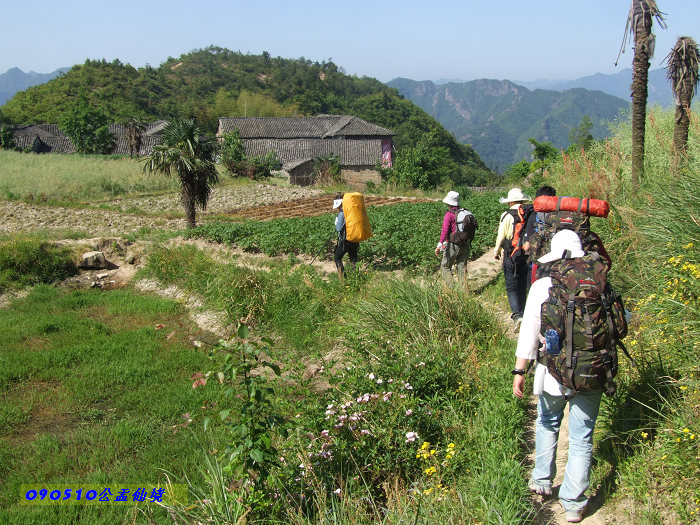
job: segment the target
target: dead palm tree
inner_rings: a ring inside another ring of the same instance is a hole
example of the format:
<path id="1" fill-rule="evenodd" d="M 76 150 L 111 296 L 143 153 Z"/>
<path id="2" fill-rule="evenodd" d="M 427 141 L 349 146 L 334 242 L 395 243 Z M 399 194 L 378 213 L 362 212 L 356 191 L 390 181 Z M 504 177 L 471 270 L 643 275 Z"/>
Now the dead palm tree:
<path id="1" fill-rule="evenodd" d="M 195 208 L 206 209 L 211 191 L 211 186 L 218 181 L 218 172 L 214 160 L 215 147 L 214 142 L 204 136 L 193 119 L 186 120 L 176 119 L 169 122 L 163 129 L 163 142 L 155 146 L 144 167 L 144 171 L 160 173 L 170 176 L 173 170 L 180 180 L 181 190 L 181 201 L 185 210 L 188 227 L 194 228 L 196 224 L 195 217 Z"/>
<path id="2" fill-rule="evenodd" d="M 125 128 L 125 137 L 129 145 L 130 153 L 130 157 L 133 158 L 134 154 L 138 155 L 141 146 L 143 134 L 146 129 L 146 123 L 141 119 L 134 117 L 129 117 L 123 124 Z"/>
<path id="3" fill-rule="evenodd" d="M 673 89 L 676 108 L 674 134 L 674 149 L 679 153 L 685 153 L 687 146 L 689 125 L 690 105 L 697 88 L 699 80 L 700 50 L 696 42 L 691 37 L 680 37 L 670 53 L 665 60 L 668 64 L 667 75 Z"/>
<path id="4" fill-rule="evenodd" d="M 648 80 L 649 60 L 653 57 L 655 44 L 655 36 L 652 32 L 652 25 L 654 17 L 662 28 L 666 28 L 665 21 L 654 0 L 632 0 L 631 6 L 627 21 L 620 53 L 624 52 L 628 34 L 634 36 L 633 80 L 631 85 L 632 107 L 632 184 L 637 187 L 643 173 L 646 108 L 648 89 Z"/>

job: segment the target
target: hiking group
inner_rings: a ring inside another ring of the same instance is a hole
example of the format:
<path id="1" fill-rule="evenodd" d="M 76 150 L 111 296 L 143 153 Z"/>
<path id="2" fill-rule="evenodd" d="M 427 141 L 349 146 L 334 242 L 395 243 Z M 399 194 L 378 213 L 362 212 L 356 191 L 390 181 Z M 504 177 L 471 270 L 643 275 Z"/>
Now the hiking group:
<path id="1" fill-rule="evenodd" d="M 607 217 L 610 205 L 603 200 L 557 197 L 553 186 L 541 186 L 532 204 L 520 188 L 513 188 L 499 201 L 509 207 L 500 217 L 494 255 L 497 260 L 501 259 L 511 316 L 518 338 L 512 388 L 515 397 L 525 397 L 525 378 L 534 363 L 533 394 L 538 396 L 535 438 L 535 462 L 528 484 L 531 491 L 544 497 L 552 496 L 555 489 L 557 443 L 566 405 L 569 405 L 569 447 L 565 473 L 557 495 L 570 523 L 582 521 L 588 502 L 585 494 L 590 482 L 594 430 L 603 393 L 612 397 L 616 392 L 615 378 L 618 367 L 618 346 L 634 362 L 621 342 L 627 332 L 627 314 L 619 294 L 613 290 L 606 276 L 612 264 L 600 238 L 590 229 L 590 216 Z M 450 190 L 442 201 L 447 206 L 435 255 L 441 257 L 441 273 L 446 285 L 453 286 L 455 282 L 467 289 L 467 261 L 477 226 L 473 213 L 461 206 L 459 193 Z M 342 258 L 347 253 L 353 266 L 357 260 L 358 243 L 371 235 L 362 194 L 347 194 L 335 198 L 333 207 L 339 211 L 336 221 L 338 236 L 335 259 L 339 274 L 343 274 Z"/>
<path id="2" fill-rule="evenodd" d="M 622 342 L 627 330 L 626 313 L 620 295 L 613 291 L 606 277 L 612 263 L 600 239 L 590 228 L 590 216 L 607 217 L 610 207 L 604 200 L 557 197 L 553 186 L 541 186 L 532 204 L 520 188 L 513 188 L 499 201 L 509 207 L 500 217 L 494 253 L 496 259 L 501 260 L 514 332 L 519 333 L 512 389 L 515 397 L 524 397 L 525 376 L 534 362 L 533 395 L 538 396 L 535 438 L 535 463 L 528 484 L 531 491 L 544 497 L 552 497 L 556 466 L 556 454 L 559 434 L 567 402 L 569 406 L 569 449 L 565 473 L 557 494 L 569 523 L 581 522 L 588 503 L 585 493 L 589 485 L 593 446 L 593 434 L 603 393 L 611 397 L 616 393 L 615 377 L 618 367 L 617 346 L 627 353 Z M 443 218 L 441 235 L 434 254 L 442 254 L 441 273 L 447 285 L 454 285 L 453 270 L 458 282 L 466 282 L 466 267 L 471 244 L 477 225 L 473 214 L 460 206 L 459 194 L 451 190 L 442 201 L 449 207 Z"/>
<path id="3" fill-rule="evenodd" d="M 607 217 L 610 208 L 606 201 L 556 196 L 555 188 L 544 186 L 538 190 L 533 204 L 526 204 L 530 199 L 518 188 L 511 189 L 501 201 L 510 207 L 501 216 L 495 250 L 496 260 L 502 256 L 506 289 L 515 331 L 519 332 L 512 390 L 516 398 L 524 397 L 525 376 L 534 362 L 533 395 L 538 396 L 535 430 L 535 462 L 528 484 L 531 491 L 544 497 L 552 497 L 556 466 L 556 454 L 559 434 L 567 402 L 569 406 L 568 432 L 568 456 L 563 480 L 558 490 L 559 501 L 565 512 L 567 522 L 581 522 L 589 502 L 585 494 L 590 482 L 594 430 L 603 393 L 612 397 L 616 392 L 615 377 L 618 366 L 617 347 L 628 355 L 622 341 L 627 331 L 626 313 L 620 295 L 613 290 L 606 278 L 612 264 L 600 238 L 590 229 L 590 216 Z"/>

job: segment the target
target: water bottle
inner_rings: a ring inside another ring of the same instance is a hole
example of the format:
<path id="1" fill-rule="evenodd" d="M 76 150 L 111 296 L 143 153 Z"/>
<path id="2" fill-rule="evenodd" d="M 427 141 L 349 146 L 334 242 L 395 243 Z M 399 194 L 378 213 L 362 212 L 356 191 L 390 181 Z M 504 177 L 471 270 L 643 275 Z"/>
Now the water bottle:
<path id="1" fill-rule="evenodd" d="M 556 330 L 551 328 L 545 331 L 545 340 L 546 350 L 549 355 L 555 356 L 560 353 L 560 347 L 559 336 Z"/>

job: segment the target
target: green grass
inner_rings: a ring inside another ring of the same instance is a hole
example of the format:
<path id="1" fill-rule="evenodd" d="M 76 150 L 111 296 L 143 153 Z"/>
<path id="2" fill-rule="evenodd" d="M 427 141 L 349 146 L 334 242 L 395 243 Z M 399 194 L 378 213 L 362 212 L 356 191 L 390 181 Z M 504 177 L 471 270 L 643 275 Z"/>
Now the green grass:
<path id="1" fill-rule="evenodd" d="M 143 173 L 143 160 L 107 157 L 96 155 L 41 155 L 2 150 L 0 154 L 0 198 L 33 202 L 62 203 L 74 203 L 91 202 L 118 197 L 147 193 L 156 193 L 177 190 L 179 186 L 176 178 L 149 176 Z"/>
<path id="2" fill-rule="evenodd" d="M 451 466 L 439 469 L 440 482 L 447 488 L 439 493 L 454 506 L 444 515 L 445 521 L 480 520 L 486 516 L 511 522 L 531 513 L 524 486 L 519 444 L 525 429 L 523 403 L 511 398 L 508 372 L 512 359 L 512 342 L 504 338 L 502 331 L 476 299 L 459 294 L 445 294 L 438 283 L 420 285 L 407 280 L 395 280 L 371 271 L 352 275 L 345 280 L 319 278 L 309 267 L 285 262 L 259 272 L 213 261 L 193 246 L 154 249 L 146 269 L 148 275 L 203 298 L 208 307 L 226 311 L 231 324 L 244 317 L 257 337 L 270 334 L 275 340 L 273 360 L 282 366 L 283 382 L 275 384 L 277 409 L 286 415 L 295 432 L 277 444 L 287 459 L 317 448 L 322 430 L 334 427 L 323 413 L 328 405 L 338 406 L 366 394 L 381 397 L 390 389 L 396 394 L 384 404 L 374 397 L 364 410 L 363 425 L 372 435 L 362 440 L 353 434 L 333 433 L 334 460 L 314 465 L 314 478 L 298 479 L 298 461 L 289 461 L 275 474 L 283 480 L 283 500 L 269 511 L 255 510 L 256 520 L 266 516 L 301 523 L 314 523 L 334 505 L 337 512 L 354 500 L 364 518 L 357 517 L 358 523 L 372 523 L 385 519 L 377 509 L 387 504 L 397 505 L 397 516 L 411 517 L 416 513 L 418 501 L 407 488 L 412 485 L 427 493 L 420 506 L 444 508 L 435 491 L 437 477 L 426 476 L 416 454 L 422 442 L 408 443 L 405 432 L 415 431 L 444 455 L 451 441 L 459 452 Z M 312 362 L 329 370 L 319 374 L 319 380 L 329 382 L 330 388 L 319 391 L 303 372 Z M 335 501 L 330 490 L 343 485 L 344 502 Z M 368 379 L 370 372 L 385 380 L 382 386 Z M 396 493 L 387 490 L 387 484 L 405 489 Z"/>
<path id="3" fill-rule="evenodd" d="M 39 283 L 51 283 L 62 280 L 77 273 L 77 268 L 71 257 L 69 250 L 57 247 L 36 237 L 14 236 L 5 241 L 0 241 L 0 293 L 8 289 Z"/>
<path id="4" fill-rule="evenodd" d="M 0 497 L 0 523 L 117 523 L 126 521 L 133 509 L 128 507 L 20 507 L 20 485 L 31 483 L 163 483 L 162 468 L 181 474 L 186 472 L 198 483 L 197 466 L 203 455 L 199 442 L 217 438 L 217 430 L 206 438 L 199 427 L 174 432 L 173 427 L 184 422 L 181 414 L 205 401 L 204 393 L 191 388 L 190 374 L 206 367 L 209 358 L 190 341 L 196 334 L 183 315 L 180 307 L 173 302 L 124 290 L 107 292 L 62 290 L 44 285 L 34 287 L 28 297 L 14 302 L 11 309 L 0 312 L 0 329 L 6 336 L 0 351 L 0 483 L 4 488 Z M 154 519 L 161 524 L 168 522 L 163 512 L 154 512 Z"/>

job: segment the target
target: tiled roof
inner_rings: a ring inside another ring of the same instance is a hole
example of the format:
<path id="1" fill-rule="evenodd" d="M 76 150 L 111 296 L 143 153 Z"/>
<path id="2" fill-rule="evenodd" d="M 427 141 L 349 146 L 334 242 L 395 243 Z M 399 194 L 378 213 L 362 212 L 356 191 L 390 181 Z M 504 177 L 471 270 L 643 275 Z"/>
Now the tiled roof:
<path id="1" fill-rule="evenodd" d="M 269 139 L 249 139 L 243 141 L 247 156 L 263 156 L 271 151 L 275 152 L 278 160 L 283 164 L 302 159 L 309 159 L 332 154 L 340 158 L 340 164 L 347 166 L 373 166 L 380 162 L 382 155 L 382 141 L 378 139 L 369 140 L 365 139 L 303 139 L 291 140 Z"/>
<path id="2" fill-rule="evenodd" d="M 217 135 L 222 135 L 238 129 L 242 139 L 314 139 L 340 137 L 388 137 L 393 136 L 394 132 L 350 115 L 322 115 L 311 117 L 223 117 L 219 119 L 219 127 Z"/>
<path id="3" fill-rule="evenodd" d="M 13 133 L 13 140 L 16 147 L 22 150 L 33 149 L 39 152 L 70 153 L 74 153 L 76 150 L 72 142 L 60 130 L 57 124 L 40 124 L 36 125 L 22 126 L 15 129 Z"/>
<path id="4" fill-rule="evenodd" d="M 141 156 L 147 156 L 151 154 L 154 146 L 160 142 L 160 137 L 156 136 L 150 136 L 144 135 L 142 137 L 138 155 Z M 129 143 L 123 134 L 117 137 L 114 148 L 110 152 L 110 154 L 117 155 L 130 155 Z"/>

